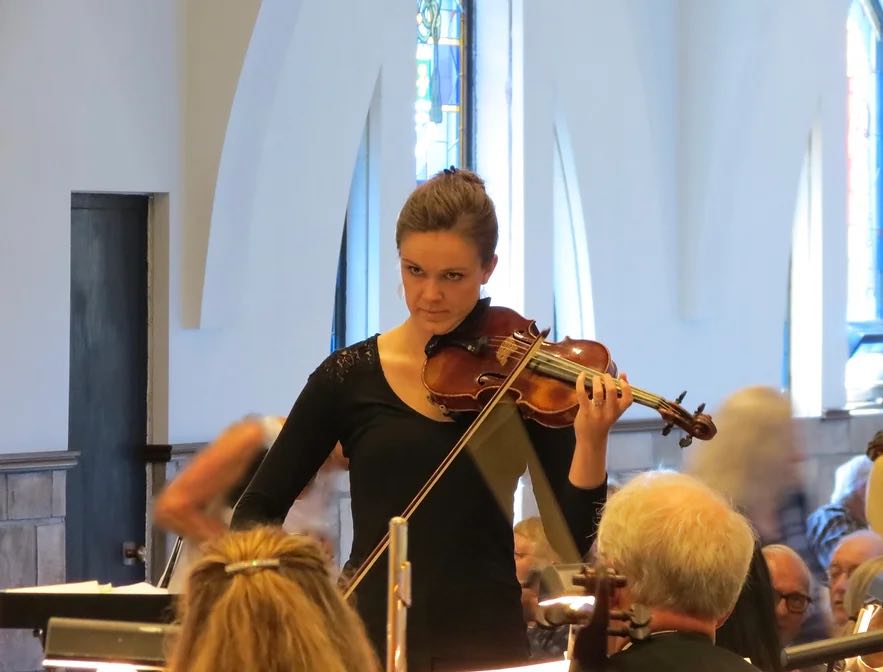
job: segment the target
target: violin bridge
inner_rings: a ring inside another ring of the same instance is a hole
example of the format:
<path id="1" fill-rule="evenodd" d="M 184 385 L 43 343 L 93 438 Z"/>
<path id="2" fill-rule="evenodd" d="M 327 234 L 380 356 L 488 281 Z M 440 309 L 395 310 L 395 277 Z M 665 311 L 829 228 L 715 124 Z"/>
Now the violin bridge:
<path id="1" fill-rule="evenodd" d="M 518 354 L 519 349 L 518 342 L 511 336 L 504 339 L 502 343 L 496 352 L 496 359 L 501 366 L 505 366 L 509 359 L 513 356 Z"/>

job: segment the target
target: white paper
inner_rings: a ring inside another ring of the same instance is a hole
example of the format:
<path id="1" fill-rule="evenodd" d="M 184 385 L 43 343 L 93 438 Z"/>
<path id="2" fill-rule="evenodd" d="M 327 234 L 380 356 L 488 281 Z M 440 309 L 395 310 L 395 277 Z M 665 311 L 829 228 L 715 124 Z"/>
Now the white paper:
<path id="1" fill-rule="evenodd" d="M 111 592 L 111 584 L 100 584 L 97 580 L 74 583 L 47 585 L 7 589 L 5 592 L 30 593 L 71 593 L 94 594 Z"/>
<path id="2" fill-rule="evenodd" d="M 112 588 L 111 593 L 116 594 L 168 594 L 168 590 L 156 587 L 146 582 L 142 582 L 124 586 L 116 586 Z"/>
<path id="3" fill-rule="evenodd" d="M 167 590 L 156 587 L 146 582 L 116 587 L 109 583 L 101 585 L 97 580 L 73 583 L 37 586 L 7 589 L 5 592 L 25 593 L 68 594 L 168 594 Z"/>

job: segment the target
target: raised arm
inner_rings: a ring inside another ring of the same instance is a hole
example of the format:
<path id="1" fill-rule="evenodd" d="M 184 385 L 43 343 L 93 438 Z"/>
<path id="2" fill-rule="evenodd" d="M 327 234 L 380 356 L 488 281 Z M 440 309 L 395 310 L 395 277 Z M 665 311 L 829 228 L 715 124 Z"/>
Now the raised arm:
<path id="1" fill-rule="evenodd" d="M 314 477 L 333 449 L 338 440 L 337 405 L 341 402 L 332 381 L 327 378 L 320 367 L 310 378 L 294 405 L 278 437 L 236 506 L 231 526 L 242 529 L 258 523 L 281 524 L 295 499 Z"/>
<path id="2" fill-rule="evenodd" d="M 250 416 L 235 423 L 222 432 L 211 444 L 201 451 L 185 469 L 172 481 L 155 502 L 154 509 L 154 520 L 156 524 L 181 536 L 203 541 L 219 535 L 227 528 L 218 515 L 215 504 L 226 496 L 245 476 L 267 446 L 267 422 L 276 419 Z"/>
<path id="3" fill-rule="evenodd" d="M 631 391 L 625 376 L 621 377 L 622 397 L 618 396 L 612 377 L 594 378 L 591 399 L 585 387 L 584 375 L 580 374 L 576 384 L 580 407 L 573 428 L 551 429 L 528 422 L 528 430 L 534 447 L 536 462 L 529 460 L 534 491 L 550 542 L 565 561 L 577 561 L 587 553 L 594 539 L 600 514 L 606 499 L 606 465 L 607 441 L 610 428 L 632 402 Z M 537 474 L 537 466 L 541 467 L 543 473 Z"/>

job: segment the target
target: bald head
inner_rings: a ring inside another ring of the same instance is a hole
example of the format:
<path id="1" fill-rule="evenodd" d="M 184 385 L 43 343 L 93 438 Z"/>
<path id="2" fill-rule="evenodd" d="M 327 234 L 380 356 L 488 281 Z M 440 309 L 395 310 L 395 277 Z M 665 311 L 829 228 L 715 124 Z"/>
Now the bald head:
<path id="1" fill-rule="evenodd" d="M 784 545 L 777 544 L 764 547 L 762 552 L 768 568 L 775 599 L 775 610 L 780 638 L 783 647 L 793 643 L 807 616 L 811 593 L 811 573 L 805 562 L 794 550 Z"/>
<path id="2" fill-rule="evenodd" d="M 871 558 L 883 555 L 883 537 L 870 530 L 862 530 L 846 536 L 838 544 L 834 550 L 828 572 L 829 585 L 832 613 L 835 624 L 839 626 L 845 625 L 849 617 L 844 608 L 844 598 L 848 580 L 857 567 L 867 560 Z"/>

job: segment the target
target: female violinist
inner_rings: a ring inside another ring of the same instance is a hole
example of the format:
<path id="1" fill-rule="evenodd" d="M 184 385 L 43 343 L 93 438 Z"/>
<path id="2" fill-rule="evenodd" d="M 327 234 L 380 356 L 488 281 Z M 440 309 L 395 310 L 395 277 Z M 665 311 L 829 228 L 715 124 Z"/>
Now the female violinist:
<path id="1" fill-rule="evenodd" d="M 428 340 L 455 330 L 479 307 L 480 290 L 495 270 L 498 232 L 495 210 L 480 178 L 470 171 L 450 168 L 436 175 L 411 193 L 399 216 L 395 233 L 408 318 L 399 326 L 332 354 L 310 376 L 272 449 L 236 509 L 232 525 L 239 527 L 258 522 L 279 521 L 339 440 L 349 461 L 354 536 L 349 566 L 359 566 L 385 534 L 390 517 L 400 514 L 466 429 L 469 417 L 450 417 L 429 400 L 421 375 Z M 408 663 L 411 670 L 476 669 L 526 661 L 528 649 L 514 564 L 511 510 L 501 506 L 469 454 L 461 454 L 411 518 L 408 547 L 413 570 L 412 605 L 408 614 Z M 633 401 L 627 379 L 595 376 L 588 388 L 582 373 L 575 383 L 579 409 L 572 426 L 554 429 L 527 420 L 526 431 L 580 553 L 589 550 L 606 494 L 606 447 L 609 428 Z M 356 604 L 382 660 L 385 644 L 386 572 L 384 555 L 355 590 Z M 518 478 L 525 469 L 525 458 L 513 452 L 511 459 L 495 462 L 495 478 L 504 482 L 511 503 Z"/>

